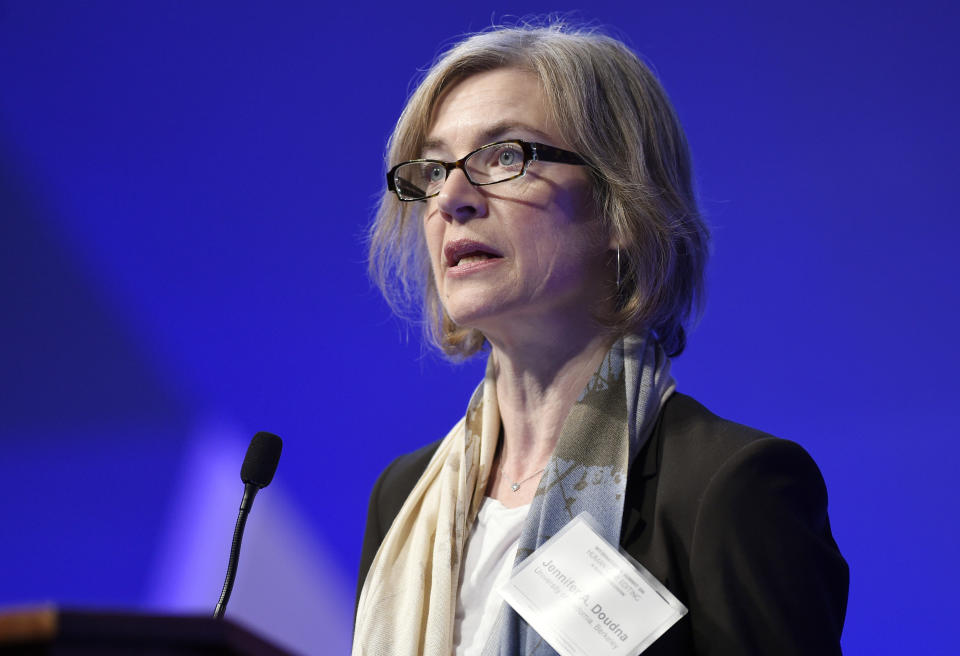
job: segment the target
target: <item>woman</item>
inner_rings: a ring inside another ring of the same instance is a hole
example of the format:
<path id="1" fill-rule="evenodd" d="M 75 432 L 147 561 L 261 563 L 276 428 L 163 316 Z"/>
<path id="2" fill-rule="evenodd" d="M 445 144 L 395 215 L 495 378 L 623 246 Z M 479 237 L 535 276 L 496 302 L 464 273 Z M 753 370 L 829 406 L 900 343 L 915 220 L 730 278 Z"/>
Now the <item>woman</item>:
<path id="1" fill-rule="evenodd" d="M 515 566 L 582 511 L 592 514 L 604 538 L 638 560 L 690 610 L 644 653 L 648 654 L 837 654 L 846 601 L 847 568 L 829 532 L 824 484 L 815 464 L 799 446 L 723 420 L 675 390 L 669 359 L 685 348 L 684 323 L 699 301 L 709 237 L 696 208 L 685 136 L 662 88 L 636 56 L 615 39 L 554 27 L 501 29 L 472 36 L 450 50 L 430 70 L 407 104 L 389 144 L 387 189 L 371 232 L 371 272 L 396 308 L 422 305 L 428 337 L 450 357 L 463 358 L 489 348 L 488 368 L 462 419 L 444 439 L 395 460 L 381 476 L 372 494 L 362 557 L 354 654 L 551 654 L 556 652 L 497 594 Z"/>

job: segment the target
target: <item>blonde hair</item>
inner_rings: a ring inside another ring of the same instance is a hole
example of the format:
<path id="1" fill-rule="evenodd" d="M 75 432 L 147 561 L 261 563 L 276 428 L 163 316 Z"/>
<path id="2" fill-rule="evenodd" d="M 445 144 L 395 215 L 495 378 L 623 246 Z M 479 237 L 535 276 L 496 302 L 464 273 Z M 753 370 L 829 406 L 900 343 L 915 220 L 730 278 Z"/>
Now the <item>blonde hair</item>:
<path id="1" fill-rule="evenodd" d="M 388 143 L 385 167 L 419 157 L 435 106 L 444 90 L 473 74 L 508 67 L 530 71 L 539 77 L 554 122 L 568 146 L 590 163 L 596 211 L 620 247 L 620 285 L 613 314 L 597 318 L 619 334 L 650 329 L 670 355 L 680 354 L 686 343 L 684 323 L 702 307 L 705 266 L 709 248 L 709 232 L 696 206 L 689 152 L 684 132 L 665 92 L 650 70 L 620 41 L 593 31 L 551 26 L 496 28 L 468 37 L 445 52 L 427 72 L 408 101 Z M 395 312 L 406 317 L 414 307 L 421 310 L 426 339 L 451 357 L 466 358 L 480 350 L 486 341 L 481 332 L 456 325 L 445 312 L 437 294 L 422 229 L 423 203 L 402 203 L 393 193 L 385 191 L 369 234 L 369 272 Z"/>

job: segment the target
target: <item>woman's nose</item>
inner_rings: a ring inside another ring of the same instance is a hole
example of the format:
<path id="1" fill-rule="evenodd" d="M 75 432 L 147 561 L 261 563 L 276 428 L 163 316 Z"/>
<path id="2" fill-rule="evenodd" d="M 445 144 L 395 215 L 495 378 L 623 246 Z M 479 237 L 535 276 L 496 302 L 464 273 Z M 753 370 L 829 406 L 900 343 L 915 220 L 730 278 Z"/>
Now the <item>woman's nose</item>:
<path id="1" fill-rule="evenodd" d="M 487 212 L 487 203 L 486 196 L 474 185 L 469 181 L 462 170 L 455 169 L 448 175 L 438 196 L 438 208 L 446 219 L 456 221 L 465 221 L 476 217 L 485 216 Z"/>

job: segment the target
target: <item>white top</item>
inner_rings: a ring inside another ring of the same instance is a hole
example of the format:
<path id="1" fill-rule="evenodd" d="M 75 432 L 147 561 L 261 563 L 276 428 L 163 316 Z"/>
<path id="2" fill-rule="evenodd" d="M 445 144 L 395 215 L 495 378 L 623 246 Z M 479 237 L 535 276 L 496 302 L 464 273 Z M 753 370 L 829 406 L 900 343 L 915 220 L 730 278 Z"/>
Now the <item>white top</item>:
<path id="1" fill-rule="evenodd" d="M 503 600 L 497 591 L 506 584 L 513 566 L 524 521 L 530 508 L 529 504 L 514 508 L 508 508 L 493 498 L 485 497 L 475 523 L 465 544 L 457 601 L 453 636 L 455 656 L 479 656 L 489 636 Z"/>

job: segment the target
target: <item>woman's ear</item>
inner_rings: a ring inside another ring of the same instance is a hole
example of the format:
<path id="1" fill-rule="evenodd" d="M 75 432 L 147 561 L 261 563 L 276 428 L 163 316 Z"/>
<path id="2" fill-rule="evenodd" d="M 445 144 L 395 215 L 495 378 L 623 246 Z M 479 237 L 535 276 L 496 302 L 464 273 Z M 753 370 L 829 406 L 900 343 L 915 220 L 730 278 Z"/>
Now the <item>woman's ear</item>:
<path id="1" fill-rule="evenodd" d="M 609 239 L 608 246 L 609 250 L 614 251 L 624 248 L 623 240 L 621 235 L 619 235 L 617 229 L 611 225 L 609 228 Z"/>

